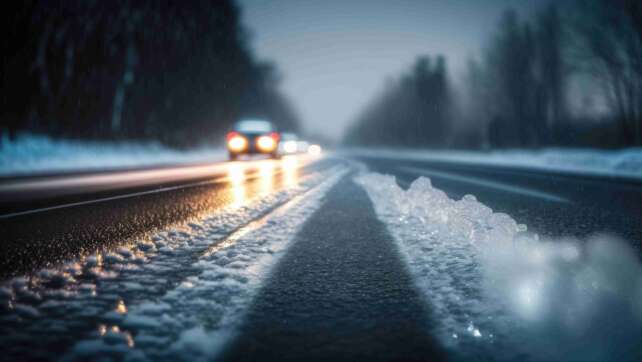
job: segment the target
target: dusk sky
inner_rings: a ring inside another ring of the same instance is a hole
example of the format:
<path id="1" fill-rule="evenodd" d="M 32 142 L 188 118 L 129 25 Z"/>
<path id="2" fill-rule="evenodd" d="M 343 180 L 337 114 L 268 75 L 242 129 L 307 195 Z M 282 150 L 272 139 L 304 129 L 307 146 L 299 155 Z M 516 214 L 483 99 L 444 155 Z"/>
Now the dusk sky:
<path id="1" fill-rule="evenodd" d="M 241 0 L 244 22 L 252 35 L 252 45 L 259 58 L 275 61 L 283 77 L 282 89 L 291 100 L 302 118 L 305 130 L 338 139 L 349 123 L 376 93 L 382 89 L 386 78 L 399 76 L 421 54 L 435 55 L 442 54 L 446 56 L 451 77 L 455 82 L 461 75 L 468 57 L 478 54 L 493 31 L 502 11 L 511 6 L 522 14 L 530 13 L 542 0 L 343 0 Z"/>

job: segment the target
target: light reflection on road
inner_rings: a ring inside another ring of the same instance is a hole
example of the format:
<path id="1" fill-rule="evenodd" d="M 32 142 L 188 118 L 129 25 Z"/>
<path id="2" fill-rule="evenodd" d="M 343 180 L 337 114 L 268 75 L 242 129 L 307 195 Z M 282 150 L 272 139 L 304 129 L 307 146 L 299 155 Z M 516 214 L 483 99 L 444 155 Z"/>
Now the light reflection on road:
<path id="1" fill-rule="evenodd" d="M 227 174 L 226 178 L 230 185 L 231 206 L 236 208 L 244 206 L 248 201 L 248 182 L 256 179 L 257 191 L 258 196 L 265 196 L 275 191 L 277 180 L 284 189 L 296 187 L 299 182 L 299 175 L 301 167 L 305 166 L 310 161 L 308 156 L 304 155 L 298 156 L 297 155 L 285 156 L 279 160 L 267 160 L 239 161 L 227 163 Z"/>
<path id="2" fill-rule="evenodd" d="M 24 199 L 30 199 L 34 196 L 46 193 L 58 196 L 139 187 L 157 184 L 164 184 L 202 180 L 206 178 L 216 178 L 220 176 L 239 177 L 243 173 L 248 174 L 248 171 L 259 169 L 262 178 L 266 179 L 275 176 L 276 169 L 287 172 L 291 177 L 296 169 L 310 162 L 314 157 L 306 155 L 296 155 L 294 156 L 286 156 L 281 160 L 258 160 L 227 162 L 190 166 L 162 167 L 156 169 L 128 170 L 105 172 L 51 176 L 12 180 L 0 183 L 0 194 L 7 200 L 17 201 Z"/>
<path id="3" fill-rule="evenodd" d="M 275 167 L 275 163 L 279 161 L 268 160 L 270 161 L 264 162 L 259 164 L 259 195 L 264 196 L 269 195 L 273 190 L 274 185 Z"/>
<path id="4" fill-rule="evenodd" d="M 283 171 L 282 176 L 283 174 L 283 182 L 285 187 L 289 188 L 297 186 L 298 182 L 299 170 L 298 171 L 299 163 L 297 156 L 285 156 L 281 162 L 281 166 Z"/>
<path id="5" fill-rule="evenodd" d="M 61 204 L 39 209 L 26 210 L 0 215 L 0 219 L 67 207 L 168 191 L 189 187 L 200 186 L 210 183 L 225 183 L 232 186 L 230 192 L 233 205 L 239 207 L 247 203 L 248 194 L 247 181 L 257 179 L 257 189 L 252 189 L 252 193 L 256 192 L 260 196 L 265 196 L 275 191 L 275 184 L 287 188 L 295 187 L 299 182 L 300 169 L 319 157 L 304 155 L 291 155 L 279 160 L 256 160 L 229 162 L 190 166 L 163 167 L 158 169 L 140 170 L 126 170 L 93 174 L 48 176 L 0 182 L 0 198 L 6 203 L 31 200 L 47 197 L 60 197 L 77 194 L 86 194 L 96 192 L 114 191 L 122 189 L 124 193 L 95 199 L 91 199 L 69 204 Z M 153 187 L 163 184 L 170 184 L 170 186 L 126 193 L 134 187 Z M 171 183 L 183 183 L 176 185 Z"/>
<path id="6" fill-rule="evenodd" d="M 231 185 L 230 189 L 231 195 L 231 206 L 235 208 L 241 207 L 245 204 L 247 199 L 245 182 L 246 178 L 245 171 L 245 165 L 240 162 L 234 162 L 229 164 L 228 169 L 228 179 Z"/>

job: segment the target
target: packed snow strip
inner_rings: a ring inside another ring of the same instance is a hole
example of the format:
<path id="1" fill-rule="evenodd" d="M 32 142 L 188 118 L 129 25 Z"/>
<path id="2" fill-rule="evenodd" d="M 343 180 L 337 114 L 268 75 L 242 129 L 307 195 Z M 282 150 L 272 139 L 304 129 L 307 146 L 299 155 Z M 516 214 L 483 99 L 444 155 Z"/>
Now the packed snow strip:
<path id="1" fill-rule="evenodd" d="M 115 325 L 120 331 L 126 330 L 130 337 L 129 349 L 123 351 L 123 347 L 115 345 L 107 338 L 91 338 L 77 343 L 68 356 L 67 360 L 82 360 L 100 357 L 107 351 L 112 355 L 141 360 L 211 360 L 234 333 L 255 294 L 304 221 L 318 208 L 325 193 L 346 173 L 346 169 L 333 169 L 325 176 L 325 180 L 313 188 L 308 188 L 265 216 L 221 239 L 215 236 L 216 243 L 206 239 L 197 241 L 207 243 L 207 248 L 199 250 L 198 256 L 191 264 L 182 266 L 194 271 L 162 295 L 132 304 Z M 217 230 L 205 222 L 201 230 Z"/>
<path id="2" fill-rule="evenodd" d="M 468 164 L 493 165 L 515 167 L 523 167 L 535 169 L 601 176 L 615 176 L 642 179 L 642 148 L 631 148 L 620 150 L 579 149 L 563 148 L 550 148 L 537 151 L 521 150 L 502 150 L 488 152 L 474 151 L 415 150 L 409 149 L 404 150 L 396 149 L 375 149 L 353 148 L 345 151 L 349 154 L 354 155 L 369 156 L 375 154 L 379 157 L 408 160 L 429 161 L 443 161 Z"/>
<path id="3" fill-rule="evenodd" d="M 377 214 L 394 237 L 416 283 L 431 308 L 431 316 L 436 326 L 436 333 L 445 346 L 463 359 L 471 358 L 501 360 L 619 360 L 639 360 L 642 354 L 642 268 L 634 251 L 621 241 L 606 237 L 595 237 L 588 240 L 541 240 L 508 215 L 494 212 L 469 194 L 460 200 L 450 199 L 444 192 L 433 187 L 428 178 L 419 178 L 406 190 L 400 189 L 393 176 L 368 173 L 359 175 L 356 180 L 368 193 L 374 204 Z"/>
<path id="4" fill-rule="evenodd" d="M 230 234 L 236 235 L 243 227 L 269 215 L 277 208 L 305 195 L 318 198 L 335 178 L 329 177 L 346 171 L 342 166 L 337 167 L 310 174 L 283 190 L 233 203 L 228 207 L 189 223 L 160 232 L 114 250 L 102 252 L 67 263 L 54 269 L 44 269 L 31 276 L 17 277 L 0 284 L 0 347 L 4 355 L 24 359 L 36 359 L 46 356 L 49 349 L 61 350 L 65 345 L 74 348 L 64 357 L 68 360 L 84 360 L 88 358 L 129 359 L 145 358 L 147 349 L 159 341 L 154 339 L 150 330 L 156 328 L 170 328 L 163 323 L 170 323 L 174 332 L 179 332 L 179 326 L 167 321 L 180 321 L 183 315 L 191 318 L 198 313 L 207 313 L 201 309 L 194 309 L 192 316 L 185 308 L 167 310 L 164 302 L 155 302 L 190 284 L 189 278 L 203 273 L 205 269 L 201 264 L 205 252 L 225 241 Z M 245 255 L 236 255 L 236 266 L 245 259 Z M 268 241 L 263 251 L 269 252 L 272 247 Z M 230 293 L 228 302 L 238 298 Z M 213 309 L 210 315 L 214 318 L 219 315 Z M 128 314 L 134 308 L 135 314 Z M 147 331 L 138 335 L 139 330 Z"/>
<path id="5" fill-rule="evenodd" d="M 181 151 L 168 148 L 158 143 L 150 142 L 146 143 L 124 142 L 98 142 L 55 139 L 44 136 L 25 134 L 14 140 L 0 140 L 0 175 L 17 175 L 38 172 L 51 172 L 146 166 L 222 161 L 226 159 L 228 153 L 222 148 L 202 148 L 189 151 Z"/>

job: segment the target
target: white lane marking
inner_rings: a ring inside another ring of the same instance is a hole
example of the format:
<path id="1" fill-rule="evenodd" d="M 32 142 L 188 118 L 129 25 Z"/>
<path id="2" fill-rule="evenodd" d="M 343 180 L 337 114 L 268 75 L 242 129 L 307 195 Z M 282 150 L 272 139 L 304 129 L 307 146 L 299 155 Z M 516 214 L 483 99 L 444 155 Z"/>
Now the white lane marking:
<path id="1" fill-rule="evenodd" d="M 211 184 L 226 183 L 233 183 L 234 180 L 231 180 L 233 168 L 235 164 L 245 168 L 240 172 L 253 171 L 249 175 L 244 173 L 243 180 L 248 180 L 260 177 L 260 169 L 256 170 L 257 164 L 245 164 L 236 162 L 234 163 L 223 164 L 226 168 L 228 174 L 218 177 L 214 179 L 174 186 L 166 187 L 150 190 L 114 196 L 95 199 L 63 204 L 11 213 L 0 215 L 0 220 L 26 215 L 66 208 L 123 199 L 175 190 L 179 189 L 188 188 Z M 310 159 L 305 159 L 296 168 L 301 169 L 311 163 Z M 280 174 L 284 171 L 278 168 L 274 175 Z M 178 180 L 183 180 L 179 178 Z"/>
<path id="2" fill-rule="evenodd" d="M 227 177 L 223 177 L 217 179 L 188 184 L 145 191 L 115 196 L 70 203 L 47 207 L 0 215 L 0 219 L 6 219 L 18 216 L 31 214 L 78 206 L 109 201 L 129 198 L 139 196 L 164 192 L 185 188 L 189 188 L 203 185 L 227 182 Z"/>
<path id="3" fill-rule="evenodd" d="M 132 187 L 148 185 L 152 183 L 159 184 L 167 182 L 189 181 L 201 178 L 228 174 L 231 168 L 240 167 L 246 172 L 258 170 L 267 163 L 276 163 L 280 161 L 268 160 L 256 160 L 254 161 L 243 161 L 216 163 L 207 165 L 187 166 L 180 166 L 172 168 L 119 171 L 114 172 L 83 175 L 55 176 L 32 180 L 18 180 L 0 184 L 0 192 L 8 193 L 13 192 L 40 192 L 50 190 L 55 188 L 58 193 L 82 188 L 90 191 L 112 189 L 119 187 Z M 312 159 L 304 156 L 299 158 L 301 162 L 307 164 Z"/>
<path id="4" fill-rule="evenodd" d="M 414 167 L 397 167 L 400 170 L 422 175 L 438 177 L 455 181 L 463 182 L 480 186 L 518 194 L 531 197 L 543 199 L 549 201 L 563 203 L 571 203 L 571 201 L 567 199 L 554 194 L 523 187 L 511 185 L 501 182 L 470 176 L 464 176 L 449 172 L 432 170 Z"/>

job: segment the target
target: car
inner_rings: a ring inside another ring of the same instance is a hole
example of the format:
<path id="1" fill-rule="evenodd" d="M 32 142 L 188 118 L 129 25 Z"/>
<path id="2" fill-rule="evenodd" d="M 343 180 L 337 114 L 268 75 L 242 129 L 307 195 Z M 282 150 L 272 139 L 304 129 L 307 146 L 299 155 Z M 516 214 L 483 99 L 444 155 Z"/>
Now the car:
<path id="1" fill-rule="evenodd" d="M 241 155 L 264 154 L 276 159 L 279 157 L 279 151 L 280 135 L 275 126 L 269 121 L 258 119 L 250 119 L 246 120 L 242 120 L 234 124 L 231 130 L 227 133 L 226 140 L 226 144 L 230 160 L 236 160 Z"/>
<path id="2" fill-rule="evenodd" d="M 279 153 L 285 155 L 289 155 L 299 153 L 301 150 L 299 146 L 299 140 L 297 135 L 293 133 L 287 132 L 281 133 L 281 140 L 279 146 Z"/>
<path id="3" fill-rule="evenodd" d="M 298 140 L 298 148 L 299 152 L 304 153 L 308 152 L 309 144 L 309 142 L 304 140 L 300 140 L 299 142 Z"/>
<path id="4" fill-rule="evenodd" d="M 308 154 L 315 156 L 317 156 L 321 154 L 322 150 L 321 146 L 317 144 L 311 144 L 307 149 Z"/>

